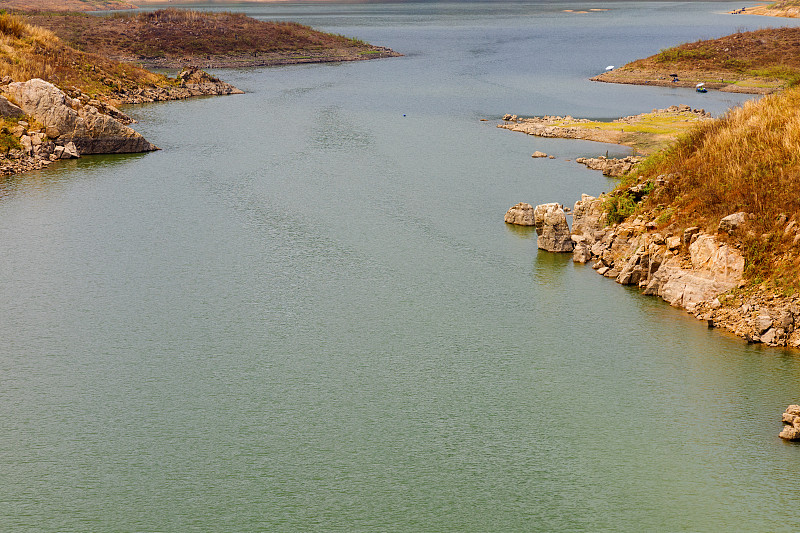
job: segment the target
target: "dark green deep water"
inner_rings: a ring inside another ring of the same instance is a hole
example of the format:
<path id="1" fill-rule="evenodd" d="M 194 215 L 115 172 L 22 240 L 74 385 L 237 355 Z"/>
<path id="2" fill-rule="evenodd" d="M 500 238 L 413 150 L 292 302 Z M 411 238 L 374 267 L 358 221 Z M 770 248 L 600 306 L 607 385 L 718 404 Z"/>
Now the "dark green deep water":
<path id="1" fill-rule="evenodd" d="M 346 64 L 216 72 L 248 94 L 130 108 L 142 133 L 163 150 L 145 155 L 90 157 L 0 181 L 0 531 L 722 531 L 790 531 L 795 529 L 800 448 L 777 438 L 783 408 L 800 400 L 800 354 L 748 346 L 657 301 L 615 284 L 563 256 L 537 252 L 535 234 L 504 225 L 503 212 L 517 201 L 573 203 L 583 192 L 597 194 L 614 184 L 567 159 L 626 149 L 585 142 L 538 139 L 494 128 L 499 116 L 508 113 L 615 117 L 683 103 L 721 113 L 746 97 L 663 88 L 614 86 L 585 81 L 609 64 L 620 64 L 673 44 L 787 21 L 718 15 L 738 3 L 604 3 L 611 11 L 580 16 L 563 13 L 570 3 L 295 5 L 238 7 L 262 18 L 294 20 L 395 48 L 404 58 Z M 534 149 L 557 155 L 556 160 L 531 160 Z"/>

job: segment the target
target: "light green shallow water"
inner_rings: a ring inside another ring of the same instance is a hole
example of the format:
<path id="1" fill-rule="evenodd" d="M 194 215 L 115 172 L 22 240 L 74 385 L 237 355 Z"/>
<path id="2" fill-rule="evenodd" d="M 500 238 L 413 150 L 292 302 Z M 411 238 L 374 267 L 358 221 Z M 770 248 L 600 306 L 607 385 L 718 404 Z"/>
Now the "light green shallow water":
<path id="1" fill-rule="evenodd" d="M 563 256 L 536 252 L 535 234 L 502 224 L 504 210 L 518 201 L 572 203 L 583 193 L 606 191 L 614 184 L 566 158 L 626 151 L 615 146 L 532 138 L 494 128 L 502 113 L 615 117 L 684 102 L 719 113 L 744 97 L 661 88 L 608 86 L 585 81 L 596 69 L 653 53 L 670 44 L 775 23 L 770 20 L 718 16 L 729 4 L 620 3 L 585 20 L 560 12 L 574 4 L 506 4 L 241 7 L 260 17 L 293 19 L 402 50 L 404 58 L 350 64 L 218 72 L 248 94 L 132 108 L 140 130 L 163 151 L 135 156 L 90 157 L 0 182 L 0 529 L 8 531 L 598 531 L 792 531 L 795 523 L 800 448 L 779 440 L 780 412 L 799 397 L 800 359 L 796 353 L 755 348 L 711 329 L 660 302 L 614 284 Z M 534 149 L 556 154 L 556 160 L 531 160 Z"/>

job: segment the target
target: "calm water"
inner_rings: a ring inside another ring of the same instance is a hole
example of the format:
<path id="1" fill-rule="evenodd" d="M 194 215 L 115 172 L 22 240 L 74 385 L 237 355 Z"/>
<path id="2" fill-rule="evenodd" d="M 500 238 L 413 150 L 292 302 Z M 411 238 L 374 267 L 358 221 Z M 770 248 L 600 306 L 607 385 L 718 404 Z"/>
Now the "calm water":
<path id="1" fill-rule="evenodd" d="M 585 81 L 609 64 L 621 64 L 675 43 L 792 21 L 718 15 L 739 3 L 622 3 L 601 4 L 543 3 L 235 6 L 261 18 L 295 20 L 392 47 L 406 57 L 360 63 L 218 72 L 248 94 L 131 108 L 141 131 L 163 151 L 144 155 L 87 158 L 0 182 L 0 529 L 7 531 L 598 531 L 794 531 L 800 449 L 777 438 L 782 410 L 800 399 L 800 358 L 796 353 L 752 347 L 712 330 L 661 302 L 621 287 L 560 255 L 537 253 L 535 234 L 505 226 L 503 212 L 516 201 L 573 203 L 582 192 L 597 194 L 614 184 L 567 159 L 626 149 L 587 142 L 537 139 L 494 128 L 502 113 L 615 117 L 683 103 L 720 113 L 745 97 L 665 88 L 613 86 Z M 578 16 L 560 10 L 588 6 L 611 10 Z M 556 160 L 531 160 L 534 149 L 557 155 Z"/>

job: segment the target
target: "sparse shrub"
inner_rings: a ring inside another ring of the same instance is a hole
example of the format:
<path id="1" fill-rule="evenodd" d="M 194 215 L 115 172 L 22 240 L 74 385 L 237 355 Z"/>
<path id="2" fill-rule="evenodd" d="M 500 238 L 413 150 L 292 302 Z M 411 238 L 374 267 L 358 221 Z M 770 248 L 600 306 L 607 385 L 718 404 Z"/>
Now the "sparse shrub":
<path id="1" fill-rule="evenodd" d="M 620 193 L 610 195 L 604 203 L 603 207 L 607 214 L 607 220 L 608 224 L 616 224 L 624 220 L 635 212 L 637 205 L 631 195 L 626 192 L 618 192 Z"/>

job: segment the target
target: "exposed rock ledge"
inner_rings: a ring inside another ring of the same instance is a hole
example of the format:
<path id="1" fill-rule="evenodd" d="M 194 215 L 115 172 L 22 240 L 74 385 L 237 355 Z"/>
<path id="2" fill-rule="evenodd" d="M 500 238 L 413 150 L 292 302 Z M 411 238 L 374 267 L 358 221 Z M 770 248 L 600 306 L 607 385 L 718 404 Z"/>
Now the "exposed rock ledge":
<path id="1" fill-rule="evenodd" d="M 743 212 L 727 218 L 716 235 L 706 233 L 695 227 L 678 232 L 670 231 L 658 232 L 656 222 L 643 217 L 613 225 L 606 225 L 605 197 L 584 196 L 574 205 L 571 238 L 575 248 L 550 246 L 551 238 L 547 237 L 539 247 L 551 251 L 572 251 L 574 262 L 590 263 L 597 272 L 622 284 L 638 286 L 645 295 L 655 295 L 707 322 L 708 326 L 726 329 L 752 343 L 762 343 L 772 346 L 800 347 L 800 298 L 761 293 L 738 295 L 732 290 L 743 286 L 744 258 L 736 246 L 725 243 L 724 233 L 731 230 L 729 224 L 743 224 Z M 540 242 L 544 236 L 561 233 L 567 219 L 555 216 L 555 204 L 541 204 L 533 211 L 549 212 L 551 217 L 542 217 L 541 229 L 537 224 Z"/>
<path id="2" fill-rule="evenodd" d="M 141 88 L 131 91 L 120 90 L 119 97 L 121 102 L 127 104 L 134 104 L 176 100 L 184 99 L 196 96 L 217 95 L 244 94 L 241 90 L 210 75 L 197 67 L 186 67 L 176 76 L 180 84 L 176 87 Z"/>
<path id="3" fill-rule="evenodd" d="M 116 153 L 130 153 L 157 150 L 157 147 L 148 142 L 140 134 L 109 115 L 102 113 L 94 106 L 84 105 L 78 100 L 74 100 L 52 84 L 37 78 L 24 82 L 11 82 L 4 89 L 5 97 L 17 105 L 25 114 L 44 126 L 46 136 L 56 144 L 62 146 L 72 142 L 81 154 Z"/>

